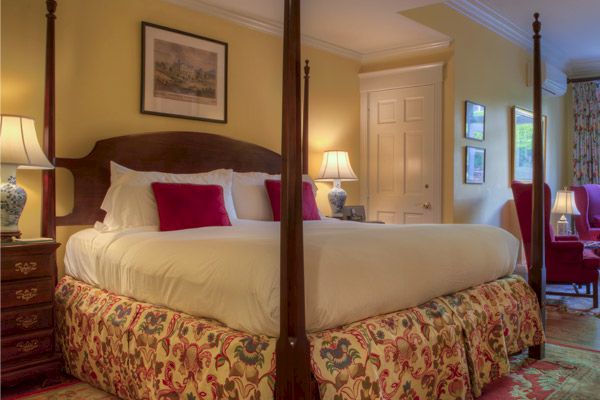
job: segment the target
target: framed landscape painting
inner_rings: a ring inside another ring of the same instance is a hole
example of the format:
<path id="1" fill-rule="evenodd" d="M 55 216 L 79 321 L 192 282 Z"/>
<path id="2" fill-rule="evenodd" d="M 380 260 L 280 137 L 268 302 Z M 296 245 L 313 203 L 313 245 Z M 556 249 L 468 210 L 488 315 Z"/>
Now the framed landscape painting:
<path id="1" fill-rule="evenodd" d="M 515 106 L 512 110 L 512 152 L 511 173 L 513 181 L 528 182 L 532 182 L 533 170 L 533 112 Z M 544 169 L 545 167 L 546 141 L 547 116 L 542 116 L 542 130 L 544 147 L 543 151 L 544 157 Z"/>
<path id="2" fill-rule="evenodd" d="M 177 117 L 223 123 L 227 122 L 227 59 L 228 47 L 227 43 L 145 22 L 142 22 L 142 56 L 141 113 Z"/>
<path id="3" fill-rule="evenodd" d="M 485 180 L 486 149 L 472 146 L 465 146 L 465 183 L 470 184 L 483 184 Z"/>
<path id="4" fill-rule="evenodd" d="M 472 139 L 482 141 L 485 139 L 485 106 L 480 104 L 475 103 L 467 100 L 465 103 L 465 137 L 468 139 Z"/>

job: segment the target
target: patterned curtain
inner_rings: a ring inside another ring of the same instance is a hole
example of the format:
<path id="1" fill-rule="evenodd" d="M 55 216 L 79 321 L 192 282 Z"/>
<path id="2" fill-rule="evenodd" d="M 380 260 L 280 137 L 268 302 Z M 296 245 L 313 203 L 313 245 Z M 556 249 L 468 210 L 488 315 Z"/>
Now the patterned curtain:
<path id="1" fill-rule="evenodd" d="M 579 184 L 586 184 L 593 183 L 600 184 L 600 81 L 583 82 L 574 83 L 573 90 L 574 132 L 573 162 L 574 170 L 574 183 Z"/>

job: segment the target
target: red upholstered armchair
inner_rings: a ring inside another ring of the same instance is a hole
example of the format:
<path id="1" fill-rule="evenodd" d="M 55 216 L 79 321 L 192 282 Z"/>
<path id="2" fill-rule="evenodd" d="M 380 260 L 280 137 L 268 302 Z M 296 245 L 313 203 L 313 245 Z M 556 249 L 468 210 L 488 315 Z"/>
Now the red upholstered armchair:
<path id="1" fill-rule="evenodd" d="M 575 236 L 555 237 L 553 229 L 550 223 L 551 195 L 549 186 L 545 184 L 545 210 L 544 214 L 545 240 L 545 258 L 547 283 L 586 285 L 587 289 L 586 294 L 546 292 L 552 294 L 593 298 L 594 308 L 598 307 L 598 268 L 600 268 L 600 259 L 591 250 L 584 250 L 584 245 Z M 532 201 L 532 189 L 531 184 L 512 182 L 512 189 L 518 216 L 520 228 L 524 244 L 528 267 L 530 269 Z M 593 294 L 589 293 L 590 284 L 593 288 Z"/>
<path id="2" fill-rule="evenodd" d="M 581 215 L 575 217 L 575 224 L 579 238 L 583 240 L 600 241 L 600 185 L 596 184 L 588 184 L 580 186 L 572 186 L 570 190 L 574 191 L 576 205 Z"/>

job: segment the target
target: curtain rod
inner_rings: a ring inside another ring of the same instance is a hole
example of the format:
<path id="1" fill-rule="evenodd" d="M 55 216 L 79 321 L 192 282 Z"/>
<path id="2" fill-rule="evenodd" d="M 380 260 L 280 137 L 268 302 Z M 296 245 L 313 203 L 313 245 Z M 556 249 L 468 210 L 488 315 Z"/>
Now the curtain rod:
<path id="1" fill-rule="evenodd" d="M 568 79 L 567 82 L 570 83 L 585 82 L 592 81 L 596 81 L 596 80 L 600 81 L 600 76 L 596 76 L 594 77 L 578 78 Z"/>

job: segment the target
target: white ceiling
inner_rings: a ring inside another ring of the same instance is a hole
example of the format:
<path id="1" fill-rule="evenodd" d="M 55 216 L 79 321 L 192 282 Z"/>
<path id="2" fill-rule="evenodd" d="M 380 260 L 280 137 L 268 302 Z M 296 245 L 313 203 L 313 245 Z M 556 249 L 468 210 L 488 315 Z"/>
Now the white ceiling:
<path id="1" fill-rule="evenodd" d="M 382 56 L 396 53 L 448 46 L 450 42 L 449 37 L 399 14 L 400 11 L 442 2 L 444 0 L 302 0 L 301 18 L 303 37 L 304 41 L 359 59 Z M 283 15 L 283 0 L 168 0 L 170 2 L 194 8 L 200 11 L 228 18 L 257 29 L 277 33 L 281 30 Z"/>
<path id="2" fill-rule="evenodd" d="M 550 63 L 561 69 L 571 76 L 580 76 L 591 75 L 600 73 L 600 0 L 450 0 L 446 3 L 451 7 L 524 47 L 529 48 L 531 43 L 533 12 L 539 12 L 542 25 L 542 56 Z"/>
<path id="3" fill-rule="evenodd" d="M 302 29 L 304 41 L 309 44 L 363 61 L 385 56 L 448 46 L 451 38 L 399 14 L 401 11 L 442 2 L 510 40 L 525 48 L 531 48 L 531 25 L 533 11 L 540 12 L 542 24 L 542 54 L 545 60 L 572 76 L 582 76 L 600 73 L 600 0 L 343 0 L 302 0 Z M 226 18 L 251 28 L 277 34 L 281 33 L 283 10 L 283 0 L 167 0 L 202 12 Z"/>

